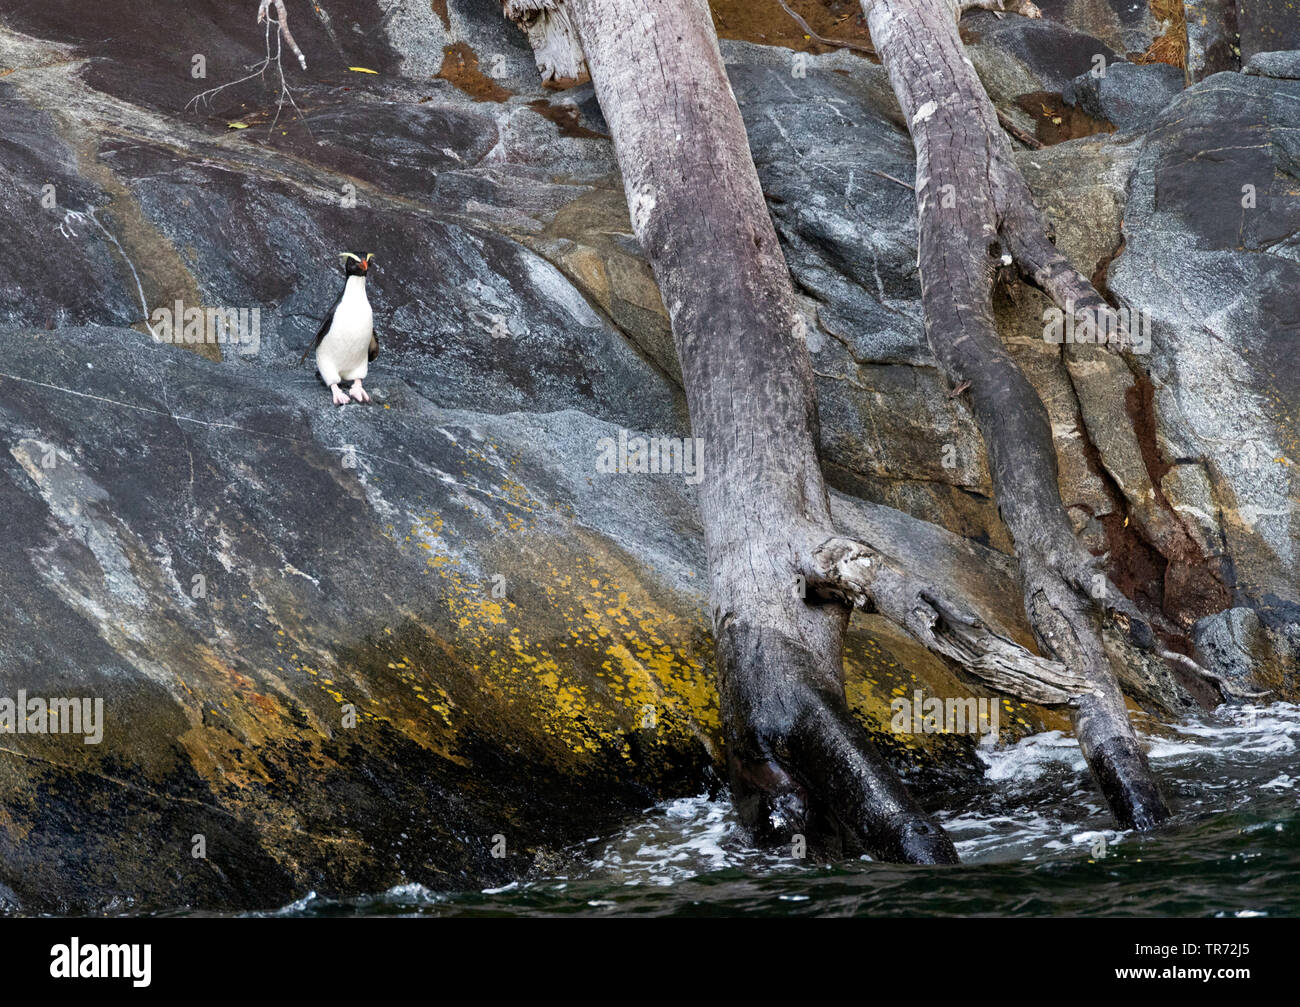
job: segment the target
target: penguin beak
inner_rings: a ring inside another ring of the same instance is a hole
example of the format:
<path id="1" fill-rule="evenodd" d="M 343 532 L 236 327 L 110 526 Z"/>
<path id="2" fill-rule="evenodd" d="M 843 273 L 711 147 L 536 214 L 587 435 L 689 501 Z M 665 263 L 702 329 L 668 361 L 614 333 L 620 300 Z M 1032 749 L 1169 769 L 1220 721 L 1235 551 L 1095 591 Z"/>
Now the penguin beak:
<path id="1" fill-rule="evenodd" d="M 365 260 L 360 260 L 359 267 L 362 273 L 367 272 L 369 263 Z"/>

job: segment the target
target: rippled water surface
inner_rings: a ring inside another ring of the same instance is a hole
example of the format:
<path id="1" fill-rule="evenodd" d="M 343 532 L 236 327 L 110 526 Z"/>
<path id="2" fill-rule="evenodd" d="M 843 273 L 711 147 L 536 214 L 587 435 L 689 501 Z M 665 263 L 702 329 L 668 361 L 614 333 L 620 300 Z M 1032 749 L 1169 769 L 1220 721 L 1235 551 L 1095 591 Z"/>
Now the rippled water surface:
<path id="1" fill-rule="evenodd" d="M 1178 812 L 1175 824 L 1158 834 L 1113 831 L 1076 742 L 1054 731 L 984 755 L 984 784 L 953 796 L 952 808 L 936 815 L 955 841 L 963 863 L 959 867 L 925 868 L 856 861 L 829 867 L 751 850 L 740 841 L 733 812 L 725 801 L 701 797 L 676 800 L 653 808 L 616 836 L 595 838 L 572 849 L 569 866 L 552 876 L 482 892 L 435 892 L 414 884 L 343 902 L 307 895 L 278 915 L 709 915 L 747 913 L 763 915 L 1190 915 L 1205 916 L 1300 915 L 1300 822 L 1296 748 L 1300 733 L 1300 706 L 1279 703 L 1268 706 L 1225 708 L 1201 722 L 1179 725 L 1166 737 L 1150 739 L 1152 760 Z"/>

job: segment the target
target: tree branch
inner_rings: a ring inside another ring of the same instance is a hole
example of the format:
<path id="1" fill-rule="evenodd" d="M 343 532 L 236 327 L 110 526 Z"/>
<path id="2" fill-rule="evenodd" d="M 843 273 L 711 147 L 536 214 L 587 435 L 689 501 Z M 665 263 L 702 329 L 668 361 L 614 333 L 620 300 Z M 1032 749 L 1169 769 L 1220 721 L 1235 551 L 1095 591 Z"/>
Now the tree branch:
<path id="1" fill-rule="evenodd" d="M 838 48 L 845 48 L 876 56 L 875 47 L 845 40 L 833 39 L 822 36 L 813 30 L 805 19 L 789 7 L 785 0 L 777 0 L 783 9 L 813 41 L 826 46 Z"/>
<path id="2" fill-rule="evenodd" d="M 259 8 L 257 24 L 266 23 L 265 40 L 266 53 L 264 59 L 254 66 L 250 73 L 234 81 L 207 90 L 191 98 L 186 107 L 195 106 L 196 112 L 200 103 L 209 102 L 218 93 L 245 81 L 264 76 L 267 69 L 273 64 L 280 80 L 280 91 L 275 115 L 268 129 L 268 134 L 275 128 L 286 100 L 297 113 L 309 137 L 312 135 L 302 111 L 296 102 L 285 77 L 282 61 L 282 50 L 286 42 L 297 54 L 302 68 L 306 69 L 306 62 L 287 28 L 287 23 L 267 16 L 269 5 L 273 0 L 264 0 Z M 278 24 L 275 53 L 271 54 L 271 24 Z M 284 8 L 281 0 L 274 0 L 282 13 Z"/>
<path id="3" fill-rule="evenodd" d="M 933 585 L 927 584 L 875 549 L 863 543 L 843 538 L 829 538 L 813 551 L 806 575 L 809 593 L 869 611 L 874 610 L 908 632 L 927 649 L 954 662 L 995 690 L 1043 706 L 1076 705 L 1079 698 L 1094 691 L 1086 679 L 1069 671 L 1062 663 L 1035 655 L 989 628 L 976 616 Z"/>
<path id="4" fill-rule="evenodd" d="M 503 15 L 527 33 L 542 81 L 581 80 L 587 73 L 586 58 L 564 0 L 502 0 Z"/>

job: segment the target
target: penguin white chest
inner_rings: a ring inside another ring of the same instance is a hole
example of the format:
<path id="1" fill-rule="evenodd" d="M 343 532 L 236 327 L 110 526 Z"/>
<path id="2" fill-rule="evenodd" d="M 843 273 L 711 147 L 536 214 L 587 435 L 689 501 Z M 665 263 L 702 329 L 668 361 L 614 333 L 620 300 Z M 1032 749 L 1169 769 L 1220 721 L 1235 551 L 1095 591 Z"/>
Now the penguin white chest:
<path id="1" fill-rule="evenodd" d="M 333 384 L 340 380 L 361 380 L 367 375 L 369 350 L 373 332 L 373 313 L 365 291 L 365 277 L 352 275 L 347 281 L 344 293 L 334 313 L 331 326 L 317 348 L 316 358 L 319 371 L 327 384 Z"/>

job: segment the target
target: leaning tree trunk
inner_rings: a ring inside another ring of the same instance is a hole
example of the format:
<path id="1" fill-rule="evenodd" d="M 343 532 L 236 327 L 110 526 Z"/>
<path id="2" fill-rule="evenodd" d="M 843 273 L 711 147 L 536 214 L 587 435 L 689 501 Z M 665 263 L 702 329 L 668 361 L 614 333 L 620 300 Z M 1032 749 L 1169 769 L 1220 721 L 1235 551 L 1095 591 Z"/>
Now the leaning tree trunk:
<path id="1" fill-rule="evenodd" d="M 1015 163 L 994 109 L 961 45 L 953 4 L 947 0 L 861 0 L 872 37 L 906 117 L 916 149 L 916 188 L 919 220 L 919 260 L 928 342 L 953 385 L 965 386 L 989 454 L 989 464 L 1000 513 L 1016 544 L 1027 612 L 1041 647 L 1093 686 L 1074 708 L 1074 728 L 1090 767 L 1120 824 L 1144 828 L 1161 822 L 1170 815 L 1129 722 L 1102 632 L 1108 617 L 1149 645 L 1149 630 L 1122 596 L 1096 569 L 1096 562 L 1075 538 L 1059 494 L 1056 456 L 1047 410 L 999 338 L 993 319 L 991 299 L 995 271 L 1012 263 L 1065 310 L 1106 316 L 1111 309 L 1058 251 Z M 1125 648 L 1111 635 L 1112 651 L 1122 661 Z M 1030 2 L 1021 9 L 1031 17 L 1039 13 Z M 998 6 L 997 0 L 962 6 Z"/>
<path id="2" fill-rule="evenodd" d="M 506 0 L 506 14 L 527 28 L 544 79 L 576 76 L 587 65 L 616 146 L 634 231 L 653 268 L 675 334 L 694 435 L 704 443 L 704 475 L 699 494 L 708 558 L 721 706 L 733 796 L 743 819 L 760 840 L 781 841 L 829 823 L 840 836 L 882 858 L 929 862 L 955 861 L 952 844 L 915 804 L 849 711 L 843 690 L 842 643 L 850 605 L 875 609 L 912 633 L 923 644 L 995 686 L 1037 702 L 1069 704 L 1090 686 L 1058 663 L 1031 655 L 869 545 L 836 536 L 818 458 L 818 423 L 812 368 L 788 272 L 750 155 L 743 123 L 726 77 L 707 5 L 697 0 Z"/>
<path id="3" fill-rule="evenodd" d="M 840 604 L 807 604 L 795 590 L 811 550 L 832 535 L 829 502 L 818 459 L 818 422 L 811 365 L 789 276 L 754 168 L 742 119 L 725 74 L 708 8 L 702 0 L 569 0 L 565 5 L 577 31 L 622 170 L 634 232 L 652 266 L 674 332 L 694 435 L 703 442 L 704 474 L 698 491 L 708 559 L 720 697 L 733 795 L 747 823 L 770 841 L 813 831 L 816 817 L 830 809 L 851 837 L 880 857 L 931 862 L 956 860 L 951 843 L 916 805 L 851 715 L 844 697 L 840 653 L 849 610 Z"/>

